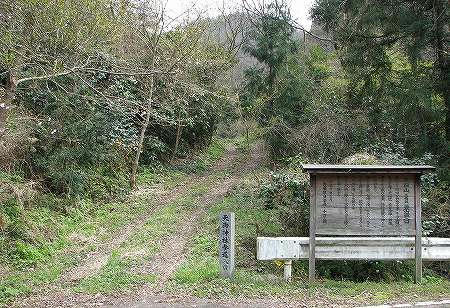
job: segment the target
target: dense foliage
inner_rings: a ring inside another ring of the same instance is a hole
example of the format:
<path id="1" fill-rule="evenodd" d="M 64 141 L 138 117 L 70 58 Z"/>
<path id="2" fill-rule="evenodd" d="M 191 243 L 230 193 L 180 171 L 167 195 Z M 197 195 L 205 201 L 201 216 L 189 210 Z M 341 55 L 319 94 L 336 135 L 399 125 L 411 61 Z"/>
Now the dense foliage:
<path id="1" fill-rule="evenodd" d="M 438 1 L 433 5 L 428 1 L 417 1 L 412 4 L 404 1 L 380 2 L 369 6 L 363 1 L 346 1 L 344 6 L 340 1 L 317 1 L 312 11 L 315 21 L 330 33 L 331 38 L 318 38 L 319 43 L 333 41 L 334 53 L 327 52 L 322 46 L 302 43 L 295 34 L 296 25 L 290 18 L 289 9 L 282 0 L 258 8 L 253 16 L 256 29 L 250 30 L 250 39 L 247 51 L 259 60 L 259 64 L 247 70 L 241 96 L 242 104 L 261 125 L 273 159 L 283 170 L 276 173 L 260 188 L 267 208 L 276 208 L 286 235 L 308 236 L 308 181 L 298 166 L 303 162 L 363 164 L 429 164 L 437 167 L 437 172 L 423 177 L 423 232 L 429 236 L 450 237 L 448 191 L 444 191 L 449 182 L 448 134 L 448 62 L 447 55 L 436 49 L 446 30 L 441 24 L 449 12 L 444 2 Z M 336 264 L 332 262 L 318 270 L 324 275 L 334 277 L 351 277 L 358 280 L 368 276 L 360 272 L 369 273 L 371 278 L 403 277 L 405 267 L 377 262 Z M 437 271 L 449 272 L 436 266 Z"/>
<path id="2" fill-rule="evenodd" d="M 114 2 L 98 0 L 87 3 L 40 1 L 15 1 L 2 3 L 1 62 L 3 101 L 1 110 L 6 128 L 2 133 L 2 154 L 10 153 L 11 157 L 3 159 L 2 167 L 10 170 L 21 169 L 27 176 L 42 180 L 46 187 L 53 192 L 74 195 L 87 193 L 102 196 L 93 186 L 104 186 L 101 190 L 115 190 L 111 185 L 128 173 L 135 152 L 143 152 L 143 160 L 146 164 L 176 156 L 175 142 L 185 154 L 190 149 L 204 145 L 210 140 L 221 113 L 221 106 L 227 102 L 219 99 L 215 82 L 220 72 L 228 69 L 232 58 L 217 44 L 203 40 L 204 25 L 193 24 L 168 30 L 157 24 L 161 8 L 151 2 L 127 7 L 123 1 L 114 6 Z M 146 50 L 147 38 L 136 34 L 135 29 L 149 24 L 147 30 L 153 47 Z M 12 141 L 23 116 L 28 119 L 25 136 L 21 135 Z M 150 129 L 144 131 L 144 151 L 139 147 L 138 140 L 147 114 Z M 10 150 L 21 143 L 25 151 Z M 188 50 L 181 47 L 188 39 L 191 44 Z M 9 112 L 18 107 L 22 108 L 20 113 Z M 128 41 L 133 41 L 136 45 L 128 46 Z M 58 30 L 62 24 L 70 24 Z M 158 64 L 158 73 L 154 69 Z"/>
<path id="3" fill-rule="evenodd" d="M 437 138 L 444 134 L 450 141 L 450 90 L 449 86 L 450 66 L 448 51 L 448 35 L 449 2 L 444 0 L 430 1 L 406 1 L 398 0 L 368 4 L 363 0 L 346 1 L 344 4 L 335 0 L 318 0 L 312 10 L 312 15 L 326 30 L 331 32 L 341 56 L 340 60 L 345 69 L 350 72 L 356 89 L 355 93 L 371 99 L 370 101 L 359 100 L 363 103 L 373 105 L 372 110 L 374 118 L 383 110 L 378 105 L 397 88 L 403 97 L 403 109 L 408 106 L 416 108 L 423 104 L 421 109 L 425 111 L 441 108 L 443 119 L 430 138 Z M 430 102 L 433 93 L 436 97 Z"/>
<path id="4" fill-rule="evenodd" d="M 450 238 L 449 98 L 448 21 L 449 10 L 447 1 L 371 1 L 317 0 L 312 10 L 312 18 L 331 35 L 327 38 L 316 37 L 316 41 L 333 45 L 332 51 L 299 38 L 304 35 L 293 21 L 285 0 L 261 1 L 259 7 L 247 8 L 248 27 L 233 38 L 241 37 L 244 53 L 254 61 L 244 72 L 244 79 L 238 90 L 224 83 L 228 70 L 237 68 L 236 41 L 221 43 L 211 38 L 208 22 L 198 16 L 186 16 L 182 20 L 167 22 L 164 8 L 155 1 L 90 0 L 74 1 L 40 0 L 0 0 L 0 247 L 13 259 L 38 259 L 38 254 L 25 244 L 38 241 L 48 236 L 33 230 L 33 221 L 26 214 L 32 207 L 64 214 L 75 209 L 84 199 L 98 201 L 111 200 L 136 187 L 136 174 L 143 167 L 170 163 L 209 144 L 219 123 L 228 134 L 229 123 L 239 120 L 246 133 L 246 151 L 250 146 L 249 130 L 254 123 L 269 149 L 273 164 L 277 169 L 261 187 L 260 194 L 266 209 L 275 210 L 285 235 L 308 236 L 309 197 L 308 178 L 299 167 L 301 163 L 396 164 L 430 164 L 437 167 L 436 172 L 423 177 L 423 228 L 426 235 Z M 335 278 L 351 277 L 359 281 L 371 277 L 385 279 L 402 276 L 408 264 L 362 263 L 330 263 L 322 263 L 318 269 L 321 274 Z M 188 170 L 205 169 L 203 165 L 186 163 Z M 448 275 L 448 270 L 435 269 Z"/>
<path id="5" fill-rule="evenodd" d="M 64 213 L 77 206 L 82 199 L 105 201 L 121 195 L 136 184 L 135 172 L 143 166 L 155 166 L 189 154 L 209 144 L 224 110 L 229 103 L 227 89 L 217 83 L 218 78 L 231 67 L 233 56 L 224 47 L 207 36 L 208 24 L 199 18 L 194 22 L 189 18 L 176 21 L 176 26 L 166 24 L 164 7 L 153 1 L 130 3 L 126 1 L 40 1 L 14 0 L 0 2 L 0 238 L 0 244 L 4 252 L 13 252 L 19 241 L 34 242 L 40 237 L 33 230 L 33 222 L 26 215 L 30 208 L 52 209 Z"/>

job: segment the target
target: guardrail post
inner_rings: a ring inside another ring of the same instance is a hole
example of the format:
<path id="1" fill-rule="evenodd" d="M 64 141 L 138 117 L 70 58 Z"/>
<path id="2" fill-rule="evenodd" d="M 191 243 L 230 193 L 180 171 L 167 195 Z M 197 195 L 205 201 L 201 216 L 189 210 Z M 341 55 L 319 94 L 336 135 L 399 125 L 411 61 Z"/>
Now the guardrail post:
<path id="1" fill-rule="evenodd" d="M 291 281 L 292 271 L 292 260 L 284 260 L 284 279 L 286 282 L 290 282 Z"/>

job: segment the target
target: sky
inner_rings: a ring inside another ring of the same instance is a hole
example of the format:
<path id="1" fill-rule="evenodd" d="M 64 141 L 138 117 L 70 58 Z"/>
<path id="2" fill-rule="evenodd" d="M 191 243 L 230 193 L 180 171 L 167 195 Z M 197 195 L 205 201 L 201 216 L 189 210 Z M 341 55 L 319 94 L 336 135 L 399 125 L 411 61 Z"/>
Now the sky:
<path id="1" fill-rule="evenodd" d="M 226 7 L 230 8 L 238 6 L 241 4 L 242 0 L 167 0 L 167 4 L 166 8 L 168 13 L 172 16 L 178 15 L 182 13 L 191 6 L 196 5 L 194 6 L 202 11 L 206 11 L 208 15 L 213 16 L 220 14 L 218 8 L 223 7 L 224 2 Z M 290 2 L 291 14 L 297 22 L 308 30 L 310 29 L 311 25 L 311 21 L 309 18 L 309 10 L 313 4 L 314 0 L 288 0 L 288 4 Z"/>

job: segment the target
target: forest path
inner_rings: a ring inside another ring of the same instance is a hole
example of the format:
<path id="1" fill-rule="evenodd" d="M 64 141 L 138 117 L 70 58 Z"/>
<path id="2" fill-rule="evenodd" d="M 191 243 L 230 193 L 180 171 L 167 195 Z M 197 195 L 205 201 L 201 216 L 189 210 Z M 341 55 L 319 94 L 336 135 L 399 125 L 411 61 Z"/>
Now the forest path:
<path id="1" fill-rule="evenodd" d="M 194 183 L 193 181 L 186 181 L 183 185 L 175 187 L 169 191 L 162 193 L 157 196 L 156 206 L 148 209 L 149 210 L 127 225 L 116 235 L 109 241 L 101 243 L 98 245 L 96 250 L 85 256 L 85 261 L 65 273 L 60 279 L 61 283 L 71 284 L 75 282 L 94 275 L 99 272 L 102 267 L 106 265 L 109 258 L 114 249 L 118 248 L 138 230 L 142 228 L 151 215 L 155 213 L 159 209 L 174 201 L 179 197 L 186 193 Z M 146 193 L 145 189 L 134 192 L 134 195 L 142 194 Z"/>
<path id="2" fill-rule="evenodd" d="M 138 303 L 157 303 L 165 298 L 164 287 L 177 269 L 185 260 L 190 248 L 190 243 L 201 227 L 202 220 L 209 207 L 223 199 L 227 192 L 239 183 L 245 174 L 260 166 L 264 157 L 259 145 L 255 146 L 244 160 L 233 144 L 228 144 L 223 155 L 202 175 L 191 175 L 176 187 L 151 197 L 156 199 L 155 205 L 124 227 L 107 242 L 99 243 L 96 250 L 83 257 L 84 261 L 67 271 L 53 283 L 37 289 L 27 298 L 20 298 L 12 304 L 18 307 L 40 307 L 97 306 L 101 305 L 128 306 Z M 134 261 L 127 263 L 127 271 L 135 275 L 151 275 L 155 281 L 142 284 L 138 291 L 128 288 L 95 292 L 95 288 L 106 279 L 108 284 L 114 284 L 114 279 L 119 280 L 124 277 L 104 275 L 112 261 L 122 250 L 121 258 Z M 151 228 L 147 231 L 159 234 L 138 246 L 134 244 L 147 236 L 146 228 Z M 160 213 L 174 209 L 175 217 L 165 222 L 165 216 Z M 146 187 L 142 187 L 135 195 L 149 194 Z M 147 246 L 157 247 L 150 253 L 146 253 Z M 162 230 L 153 231 L 159 225 Z M 88 290 L 80 286 L 88 285 Z M 90 287 L 94 280 L 94 288 Z"/>

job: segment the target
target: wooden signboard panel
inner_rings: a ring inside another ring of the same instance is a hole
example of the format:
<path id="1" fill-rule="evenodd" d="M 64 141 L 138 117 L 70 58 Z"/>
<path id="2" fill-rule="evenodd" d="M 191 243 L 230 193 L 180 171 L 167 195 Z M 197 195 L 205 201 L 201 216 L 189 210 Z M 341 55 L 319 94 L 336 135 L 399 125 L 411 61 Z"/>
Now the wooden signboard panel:
<path id="1" fill-rule="evenodd" d="M 316 235 L 369 235 L 402 236 L 415 235 L 415 211 L 414 190 L 415 176 L 410 174 L 400 175 L 381 174 L 371 175 L 349 174 L 322 174 L 316 176 L 316 200 L 315 205 Z"/>
<path id="2" fill-rule="evenodd" d="M 420 282 L 422 273 L 421 218 L 420 189 L 420 173 L 434 169 L 430 166 L 366 166 L 344 165 L 303 165 L 304 170 L 311 174 L 310 207 L 309 265 L 309 281 L 315 281 L 315 269 L 316 235 L 343 236 L 415 236 L 416 281 Z"/>

